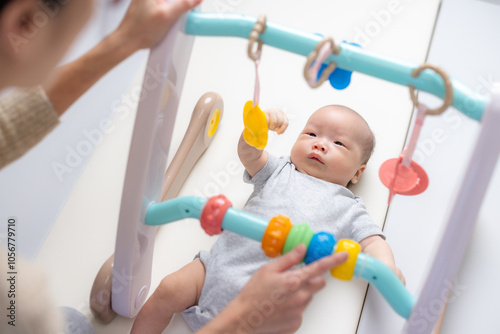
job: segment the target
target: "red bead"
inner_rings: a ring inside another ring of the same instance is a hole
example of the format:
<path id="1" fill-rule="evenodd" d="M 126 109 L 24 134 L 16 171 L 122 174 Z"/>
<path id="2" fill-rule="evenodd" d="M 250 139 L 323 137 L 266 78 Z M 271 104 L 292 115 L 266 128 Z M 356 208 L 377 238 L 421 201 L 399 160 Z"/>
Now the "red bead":
<path id="1" fill-rule="evenodd" d="M 222 231 L 222 222 L 225 214 L 228 208 L 232 206 L 231 202 L 223 195 L 214 196 L 208 199 L 203 209 L 200 219 L 201 226 L 207 234 L 211 236 L 220 234 Z"/>

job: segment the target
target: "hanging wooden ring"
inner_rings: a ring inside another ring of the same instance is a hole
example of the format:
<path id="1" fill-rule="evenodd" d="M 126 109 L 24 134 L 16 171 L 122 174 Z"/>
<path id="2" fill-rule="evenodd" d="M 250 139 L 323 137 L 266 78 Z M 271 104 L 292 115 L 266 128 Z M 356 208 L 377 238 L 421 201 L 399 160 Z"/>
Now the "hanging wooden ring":
<path id="1" fill-rule="evenodd" d="M 439 115 L 445 111 L 448 107 L 452 105 L 453 101 L 453 89 L 451 81 L 445 71 L 438 67 L 430 64 L 424 64 L 416 69 L 412 71 L 412 76 L 417 78 L 424 69 L 431 69 L 442 77 L 444 83 L 445 91 L 445 96 L 443 100 L 443 104 L 441 107 L 433 109 L 428 109 L 426 113 L 428 115 Z M 415 93 L 415 89 L 413 85 L 409 85 L 410 92 L 410 96 L 414 106 L 418 106 L 418 101 L 417 97 Z"/>
<path id="2" fill-rule="evenodd" d="M 332 54 L 338 55 L 340 52 L 340 48 L 336 45 L 331 37 L 325 38 L 318 43 L 312 52 L 308 55 L 306 63 L 304 67 L 304 77 L 307 83 L 310 81 L 309 69 L 312 65 L 319 55 L 320 51 L 326 42 L 331 44 L 331 50 Z M 335 69 L 338 65 L 334 62 L 330 62 L 328 66 L 322 73 L 321 77 L 310 87 L 315 88 L 319 87 L 322 83 L 326 81 L 330 75 Z"/>
<path id="3" fill-rule="evenodd" d="M 254 61 L 256 61 L 259 59 L 262 48 L 263 42 L 259 39 L 260 35 L 266 30 L 266 15 L 261 15 L 255 24 L 249 37 L 248 52 L 248 57 Z M 257 43 L 257 49 L 258 50 L 254 51 L 254 44 Z"/>

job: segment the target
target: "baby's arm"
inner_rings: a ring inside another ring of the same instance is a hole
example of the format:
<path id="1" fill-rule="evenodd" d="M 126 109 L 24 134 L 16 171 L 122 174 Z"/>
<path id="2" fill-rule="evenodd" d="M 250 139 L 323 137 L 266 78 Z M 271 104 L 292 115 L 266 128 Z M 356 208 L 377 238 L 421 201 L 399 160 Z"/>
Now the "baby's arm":
<path id="1" fill-rule="evenodd" d="M 260 150 L 248 144 L 244 139 L 242 133 L 238 145 L 238 154 L 241 161 L 247 171 L 252 177 L 264 167 L 268 159 L 268 155 L 266 151 Z M 288 119 L 285 113 L 278 109 L 270 109 L 264 111 L 267 119 L 269 130 L 274 131 L 280 134 L 284 133 L 288 125 Z"/>
<path id="2" fill-rule="evenodd" d="M 388 243 L 382 238 L 378 235 L 374 235 L 364 239 L 360 242 L 361 248 L 362 246 L 362 251 L 376 258 L 391 268 L 401 281 L 406 285 L 405 278 L 400 269 L 396 267 L 394 257 L 391 249 Z"/>
<path id="3" fill-rule="evenodd" d="M 179 270 L 164 278 L 154 292 L 141 309 L 134 322 L 131 332 L 131 334 L 138 333 L 156 333 L 160 334 L 169 323 L 173 314 L 177 312 L 182 312 L 187 308 L 197 304 L 199 299 L 204 282 L 205 274 L 205 269 L 202 261 L 198 259 L 188 264 Z"/>

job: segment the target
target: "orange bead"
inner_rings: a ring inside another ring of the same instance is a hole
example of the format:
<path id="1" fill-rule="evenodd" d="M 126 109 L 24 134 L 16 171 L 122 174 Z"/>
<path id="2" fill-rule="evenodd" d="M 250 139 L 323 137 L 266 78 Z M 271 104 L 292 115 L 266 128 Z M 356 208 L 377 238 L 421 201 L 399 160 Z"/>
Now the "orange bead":
<path id="1" fill-rule="evenodd" d="M 267 257 L 276 257 L 281 255 L 285 242 L 290 231 L 292 227 L 292 224 L 289 218 L 283 215 L 279 215 L 272 218 L 263 236 L 262 241 L 262 248 Z"/>

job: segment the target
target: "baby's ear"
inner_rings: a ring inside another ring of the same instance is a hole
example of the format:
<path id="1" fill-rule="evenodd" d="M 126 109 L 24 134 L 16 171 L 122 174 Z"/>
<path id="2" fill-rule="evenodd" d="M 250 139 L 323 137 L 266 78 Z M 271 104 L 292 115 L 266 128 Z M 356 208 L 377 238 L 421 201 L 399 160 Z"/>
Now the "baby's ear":
<path id="1" fill-rule="evenodd" d="M 358 169 L 354 175 L 351 179 L 350 181 L 352 184 L 356 184 L 358 182 L 361 175 L 364 171 L 366 168 L 366 164 L 361 164 Z"/>

